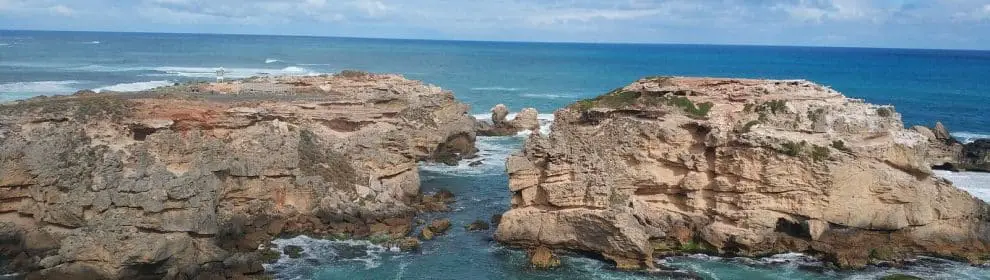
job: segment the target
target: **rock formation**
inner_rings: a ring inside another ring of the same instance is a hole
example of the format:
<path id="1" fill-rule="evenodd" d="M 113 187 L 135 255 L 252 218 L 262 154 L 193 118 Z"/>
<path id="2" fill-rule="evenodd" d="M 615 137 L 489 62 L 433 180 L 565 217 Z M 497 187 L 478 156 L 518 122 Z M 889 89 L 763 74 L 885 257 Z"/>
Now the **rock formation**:
<path id="1" fill-rule="evenodd" d="M 476 122 L 476 130 L 478 135 L 485 136 L 509 136 L 518 134 L 520 132 L 530 130 L 537 130 L 541 127 L 538 118 L 539 112 L 532 108 L 526 108 L 519 112 L 511 121 L 506 119 L 509 114 L 509 108 L 502 104 L 499 104 L 491 109 L 492 114 L 492 118 L 491 122 L 480 120 Z"/>
<path id="2" fill-rule="evenodd" d="M 27 272 L 27 279 L 152 279 L 235 278 L 263 273 L 256 248 L 274 236 L 285 233 L 346 234 L 357 237 L 384 234 L 397 238 L 408 234 L 421 186 L 416 162 L 426 160 L 450 162 L 475 153 L 473 123 L 466 104 L 459 103 L 449 91 L 396 76 L 351 72 L 343 76 L 256 78 L 226 83 L 181 85 L 137 93 L 96 94 L 84 92 L 73 96 L 33 99 L 0 105 L 0 245 L 9 269 Z"/>
<path id="3" fill-rule="evenodd" d="M 870 262 L 903 260 L 920 254 L 951 257 L 980 263 L 990 255 L 990 206 L 933 174 L 927 160 L 929 139 L 919 131 L 904 129 L 900 116 L 892 107 L 871 105 L 810 82 L 705 78 L 649 77 L 594 99 L 584 100 L 556 112 L 554 126 L 549 136 L 531 135 L 523 151 L 507 159 L 513 208 L 502 216 L 495 238 L 512 246 L 593 252 L 615 261 L 619 268 L 650 267 L 654 257 L 680 252 L 752 256 L 786 252 L 805 252 L 844 267 L 861 267 Z"/>
<path id="4" fill-rule="evenodd" d="M 955 171 L 965 171 L 990 172 L 990 139 L 978 139 L 969 143 L 961 143 L 950 135 L 949 131 L 941 122 L 937 122 L 933 129 L 922 126 L 916 126 L 912 128 L 922 134 L 929 140 L 928 159 L 931 165 L 937 168 Z"/>

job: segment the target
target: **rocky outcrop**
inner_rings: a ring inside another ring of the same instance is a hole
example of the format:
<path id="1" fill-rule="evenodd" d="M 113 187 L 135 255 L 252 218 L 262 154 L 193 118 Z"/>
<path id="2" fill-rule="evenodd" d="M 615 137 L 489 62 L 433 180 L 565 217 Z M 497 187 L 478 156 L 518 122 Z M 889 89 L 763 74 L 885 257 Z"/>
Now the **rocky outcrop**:
<path id="1" fill-rule="evenodd" d="M 532 108 L 526 108 L 520 111 L 511 121 L 506 119 L 509 114 L 509 108 L 502 104 L 499 104 L 491 109 L 492 114 L 492 118 L 491 122 L 481 120 L 477 121 L 475 129 L 478 135 L 485 136 L 509 136 L 516 135 L 520 132 L 530 130 L 537 130 L 541 127 L 538 118 L 539 112 Z"/>
<path id="2" fill-rule="evenodd" d="M 990 139 L 978 139 L 968 143 L 962 143 L 952 137 L 948 130 L 941 122 L 937 122 L 933 129 L 922 126 L 916 126 L 912 128 L 920 133 L 928 139 L 929 145 L 927 157 L 929 164 L 935 168 L 953 171 L 965 171 L 990 172 Z"/>
<path id="3" fill-rule="evenodd" d="M 451 92 L 397 76 L 354 72 L 350 75 L 264 78 L 214 84 L 191 84 L 157 89 L 149 92 L 101 94 L 83 93 L 68 97 L 40 98 L 0 105 L 0 235 L 9 267 L 27 273 L 28 279 L 183 279 L 219 277 L 235 278 L 263 273 L 256 248 L 278 234 L 297 233 L 327 234 L 342 233 L 357 237 L 384 234 L 397 238 L 409 233 L 420 189 L 417 161 L 454 161 L 474 153 L 474 119 L 467 114 L 468 106 L 457 101 Z"/>
<path id="4" fill-rule="evenodd" d="M 843 267 L 860 267 L 874 261 L 897 261 L 920 254 L 952 257 L 981 263 L 990 254 L 990 206 L 933 174 L 927 160 L 929 141 L 921 132 L 905 129 L 898 113 L 892 107 L 867 104 L 811 82 L 703 78 L 649 77 L 594 99 L 580 101 L 556 112 L 553 131 L 549 136 L 531 135 L 523 151 L 507 159 L 513 208 L 503 215 L 495 236 L 498 241 L 514 246 L 594 252 L 615 261 L 619 268 L 652 267 L 654 257 L 680 253 L 701 253 L 753 256 L 785 252 L 802 252 L 818 256 Z"/>

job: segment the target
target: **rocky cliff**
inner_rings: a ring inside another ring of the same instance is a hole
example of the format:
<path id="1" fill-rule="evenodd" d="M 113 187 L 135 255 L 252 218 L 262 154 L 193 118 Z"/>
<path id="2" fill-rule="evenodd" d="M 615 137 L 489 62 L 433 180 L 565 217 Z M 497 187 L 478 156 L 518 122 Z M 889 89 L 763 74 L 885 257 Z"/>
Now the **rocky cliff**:
<path id="1" fill-rule="evenodd" d="M 542 247 L 599 253 L 623 268 L 652 267 L 654 257 L 680 253 L 704 253 L 726 255 L 755 256 L 785 252 L 802 252 L 817 256 L 844 267 L 861 267 L 871 262 L 898 261 L 918 255 L 932 255 L 983 262 L 990 254 L 990 206 L 931 173 L 928 138 L 915 130 L 907 130 L 893 107 L 868 104 L 812 82 L 700 78 L 656 77 L 643 79 L 594 99 L 580 101 L 556 112 L 552 134 L 530 136 L 523 151 L 507 159 L 513 208 L 503 215 L 495 239 L 511 245 L 532 248 Z"/>
<path id="2" fill-rule="evenodd" d="M 419 193 L 418 160 L 454 161 L 474 153 L 474 119 L 467 114 L 468 106 L 457 101 L 452 93 L 397 76 L 346 72 L 335 76 L 260 78 L 225 83 L 180 85 L 145 92 L 101 94 L 83 92 L 68 97 L 40 98 L 0 105 L 0 253 L 6 255 L 7 268 L 27 272 L 28 279 L 148 279 L 237 278 L 264 272 L 255 249 L 278 234 L 297 233 L 405 236 L 409 231 Z"/>

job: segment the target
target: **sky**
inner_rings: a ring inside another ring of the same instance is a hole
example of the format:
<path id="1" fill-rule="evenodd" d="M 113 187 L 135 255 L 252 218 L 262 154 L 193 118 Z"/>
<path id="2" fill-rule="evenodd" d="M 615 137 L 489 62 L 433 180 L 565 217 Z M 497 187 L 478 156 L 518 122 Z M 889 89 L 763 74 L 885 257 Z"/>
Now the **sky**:
<path id="1" fill-rule="evenodd" d="M 0 29 L 149 32 L 266 34 L 422 39 L 504 41 L 652 43 L 731 44 L 924 48 L 969 49 L 990 49 L 990 0 L 619 0 L 299 0 L 0 0 Z"/>

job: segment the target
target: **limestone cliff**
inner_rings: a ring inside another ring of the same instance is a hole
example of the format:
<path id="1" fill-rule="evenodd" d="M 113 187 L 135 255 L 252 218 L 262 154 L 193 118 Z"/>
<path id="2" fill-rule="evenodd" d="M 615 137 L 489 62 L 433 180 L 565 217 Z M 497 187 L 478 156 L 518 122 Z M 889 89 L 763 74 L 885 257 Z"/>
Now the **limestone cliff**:
<path id="1" fill-rule="evenodd" d="M 594 99 L 581 101 L 557 111 L 551 135 L 532 135 L 522 152 L 507 159 L 513 208 L 503 215 L 495 239 L 511 245 L 533 248 L 541 246 L 598 253 L 625 268 L 652 266 L 654 257 L 681 252 L 752 256 L 792 251 L 820 256 L 843 267 L 860 267 L 872 261 L 895 261 L 921 254 L 954 257 L 976 262 L 985 260 L 990 252 L 990 206 L 933 174 L 927 161 L 929 140 L 917 131 L 905 129 L 899 115 L 892 107 L 871 105 L 808 81 L 786 81 L 665 77 L 646 78 Z"/>
<path id="2" fill-rule="evenodd" d="M 82 92 L 72 96 L 34 99 L 0 105 L 0 237 L 11 268 L 29 272 L 28 278 L 190 279 L 196 277 L 239 277 L 263 272 L 255 248 L 282 233 L 348 233 L 357 237 L 383 233 L 398 237 L 408 233 L 419 189 L 418 160 L 455 160 L 474 153 L 474 120 L 450 92 L 398 76 L 347 72 L 335 76 L 260 78 L 217 84 L 193 84 L 162 88 L 147 92 L 100 94 Z"/>

